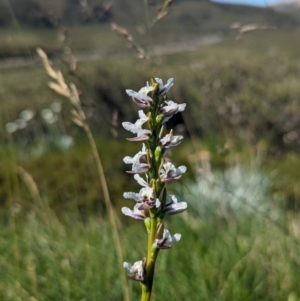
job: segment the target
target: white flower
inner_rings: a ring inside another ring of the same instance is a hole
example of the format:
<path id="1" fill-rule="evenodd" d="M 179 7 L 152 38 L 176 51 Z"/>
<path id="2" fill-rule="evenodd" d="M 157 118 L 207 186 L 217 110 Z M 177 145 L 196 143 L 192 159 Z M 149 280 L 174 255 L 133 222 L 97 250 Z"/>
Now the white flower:
<path id="1" fill-rule="evenodd" d="M 168 79 L 167 84 L 164 85 L 162 79 L 158 78 L 155 78 L 155 79 L 159 86 L 159 95 L 162 95 L 167 93 L 173 85 L 174 83 L 174 79 L 172 78 Z"/>
<path id="2" fill-rule="evenodd" d="M 62 108 L 62 107 L 60 102 L 54 102 L 50 104 L 50 108 L 53 112 L 57 113 L 61 112 Z"/>
<path id="3" fill-rule="evenodd" d="M 155 239 L 154 246 L 160 249 L 166 249 L 171 248 L 173 243 L 176 242 L 178 242 L 181 238 L 181 234 L 177 233 L 175 235 L 171 236 L 170 232 L 166 229 L 164 229 L 163 236 L 161 239 Z"/>
<path id="4" fill-rule="evenodd" d="M 135 173 L 134 178 L 137 182 L 138 184 L 142 186 L 147 187 L 149 186 L 147 181 L 146 181 L 140 176 L 138 175 L 140 174 L 136 174 Z M 147 176 L 146 174 L 146 179 L 148 180 Z"/>
<path id="5" fill-rule="evenodd" d="M 144 200 L 148 200 L 153 199 L 152 194 L 153 196 L 153 188 L 149 187 L 145 187 L 141 189 L 139 193 L 130 192 L 126 192 L 123 194 L 124 198 L 129 198 L 134 200 L 138 202 L 143 202 Z"/>
<path id="6" fill-rule="evenodd" d="M 175 165 L 170 162 L 167 162 L 163 164 L 163 168 L 160 171 L 160 177 L 161 181 L 165 182 L 169 182 L 174 181 L 180 179 L 182 175 L 186 172 L 187 168 L 183 165 L 176 168 Z"/>
<path id="7" fill-rule="evenodd" d="M 168 134 L 160 140 L 160 142 L 161 146 L 165 149 L 169 149 L 175 147 L 180 144 L 182 139 L 183 139 L 183 136 L 179 135 L 180 136 L 173 136 L 173 134 L 172 129 L 169 134 Z"/>
<path id="8" fill-rule="evenodd" d="M 146 86 L 140 89 L 139 92 L 140 93 L 142 93 L 146 95 L 150 92 L 153 91 L 154 88 L 151 86 L 149 86 L 149 82 L 146 82 Z"/>
<path id="9" fill-rule="evenodd" d="M 163 123 L 167 122 L 173 115 L 179 112 L 185 111 L 184 110 L 186 106 L 186 103 L 180 104 L 178 104 L 172 101 L 173 100 L 169 100 L 164 102 L 168 105 L 162 108 L 160 112 L 165 118 L 164 117 Z"/>
<path id="10" fill-rule="evenodd" d="M 26 121 L 27 121 L 31 120 L 34 116 L 34 112 L 28 109 L 24 110 L 19 114 L 20 118 Z"/>
<path id="11" fill-rule="evenodd" d="M 45 120 L 48 120 L 52 118 L 53 118 L 53 112 L 49 109 L 48 108 L 46 109 L 41 110 L 40 115 L 41 113 L 41 117 Z"/>
<path id="12" fill-rule="evenodd" d="M 52 110 L 48 109 L 43 109 L 40 113 L 42 118 L 46 123 L 51 124 L 55 123 L 57 120 L 58 119 L 56 114 L 53 113 Z"/>
<path id="13" fill-rule="evenodd" d="M 146 218 L 144 210 L 139 209 L 140 204 L 137 203 L 134 207 L 132 211 L 129 207 L 123 207 L 121 208 L 121 212 L 125 215 L 133 218 L 139 220 L 144 220 Z"/>
<path id="14" fill-rule="evenodd" d="M 127 171 L 127 173 L 136 173 L 136 174 L 140 173 L 144 173 L 148 171 L 149 169 L 150 168 L 148 163 L 146 163 L 146 147 L 144 143 L 143 146 L 142 151 L 138 152 L 134 157 L 127 156 L 123 159 L 124 163 L 128 164 L 132 164 L 132 169 L 131 171 Z"/>
<path id="15" fill-rule="evenodd" d="M 132 97 L 133 101 L 140 107 L 143 108 L 150 107 L 153 101 L 151 97 L 147 96 L 148 93 L 153 90 L 153 87 L 151 86 L 147 83 L 147 86 L 144 87 L 139 90 L 139 92 L 136 92 L 132 90 L 128 89 L 126 91 L 127 94 Z"/>
<path id="16" fill-rule="evenodd" d="M 135 262 L 133 265 L 129 263 L 125 262 L 123 263 L 123 267 L 129 271 L 130 275 L 128 275 L 130 278 L 138 281 L 143 281 L 144 279 L 144 272 L 143 261 L 140 260 L 140 261 Z"/>
<path id="17" fill-rule="evenodd" d="M 137 134 L 137 137 L 133 138 L 127 138 L 127 140 L 134 141 L 140 141 L 147 140 L 149 137 L 151 133 L 151 131 L 146 129 L 142 129 L 142 125 L 146 122 L 148 121 L 148 117 L 146 116 L 142 110 L 141 109 L 138 113 L 140 118 L 134 124 L 130 122 L 123 122 L 122 124 L 124 128 L 125 129 L 135 134 Z"/>
<path id="18" fill-rule="evenodd" d="M 18 129 L 18 125 L 14 122 L 8 122 L 5 126 L 6 131 L 9 133 L 13 133 L 17 131 Z"/>
<path id="19" fill-rule="evenodd" d="M 166 205 L 163 211 L 164 213 L 168 215 L 172 215 L 180 213 L 186 210 L 187 206 L 187 203 L 185 202 L 178 202 L 177 196 L 169 194 L 170 199 L 167 200 Z"/>
<path id="20" fill-rule="evenodd" d="M 62 135 L 59 140 L 59 144 L 62 148 L 63 149 L 69 149 L 74 143 L 73 138 L 71 136 L 67 135 Z"/>
<path id="21" fill-rule="evenodd" d="M 156 199 L 153 196 L 153 188 L 149 187 L 145 187 L 141 189 L 139 193 L 130 192 L 126 192 L 123 194 L 124 198 L 128 199 L 132 199 L 139 203 L 139 205 L 137 208 L 140 210 L 146 210 L 150 209 L 155 206 L 158 207 L 160 206 L 160 202 L 159 199 L 154 200 Z"/>

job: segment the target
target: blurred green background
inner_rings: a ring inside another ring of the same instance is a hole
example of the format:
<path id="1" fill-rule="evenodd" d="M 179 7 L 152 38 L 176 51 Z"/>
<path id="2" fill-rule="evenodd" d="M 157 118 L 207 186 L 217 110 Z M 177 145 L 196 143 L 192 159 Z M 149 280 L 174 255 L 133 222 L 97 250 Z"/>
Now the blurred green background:
<path id="1" fill-rule="evenodd" d="M 191 0 L 173 1 L 165 17 L 157 11 L 164 1 L 39 0 L 1 0 L 0 5 L 0 267 L 0 300 L 23 301 L 46 300 L 103 300 L 112 301 L 123 300 L 119 265 L 93 156 L 83 130 L 72 123 L 70 102 L 48 88 L 49 79 L 35 52 L 40 46 L 49 56 L 55 68 L 61 70 L 67 82 L 75 82 L 102 160 L 111 199 L 120 219 L 119 228 L 125 260 L 132 263 L 146 255 L 146 237 L 143 224 L 120 215 L 120 207 L 133 205 L 122 197 L 124 191 L 135 191 L 139 189 L 132 177 L 128 175 L 122 159 L 127 155 L 133 156 L 141 146 L 125 139 L 131 135 L 120 126 L 123 121 L 136 121 L 138 109 L 126 94 L 125 89 L 139 90 L 152 75 L 166 80 L 174 76 L 175 83 L 167 97 L 179 103 L 187 103 L 186 111 L 175 116 L 167 126 L 176 133 L 184 135 L 184 142 L 169 155 L 176 165 L 188 165 L 188 174 L 169 188 L 189 204 L 187 212 L 166 221 L 171 231 L 182 233 L 182 240 L 169 251 L 162 251 L 158 258 L 153 300 L 176 300 L 180 301 L 211 300 L 279 300 L 300 301 L 300 153 L 300 25 L 296 10 L 280 12 L 272 7 L 262 8 Z M 133 43 L 110 29 L 113 22 L 132 35 Z M 133 301 L 139 298 L 139 285 L 131 280 L 128 284 Z M 141 49 L 147 58 L 140 59 Z"/>

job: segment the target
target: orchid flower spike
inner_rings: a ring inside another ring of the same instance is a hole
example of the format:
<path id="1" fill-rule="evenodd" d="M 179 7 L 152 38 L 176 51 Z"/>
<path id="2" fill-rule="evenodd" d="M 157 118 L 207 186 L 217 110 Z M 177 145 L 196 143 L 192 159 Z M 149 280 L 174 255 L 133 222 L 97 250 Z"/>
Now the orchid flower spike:
<path id="1" fill-rule="evenodd" d="M 124 199 L 131 199 L 136 202 L 133 209 L 124 206 L 121 210 L 123 214 L 137 220 L 143 220 L 146 228 L 146 232 L 148 236 L 148 243 L 147 258 L 132 264 L 125 262 L 124 266 L 129 272 L 129 277 L 134 280 L 140 281 L 142 288 L 142 300 L 150 300 L 154 274 L 154 269 L 159 250 L 171 248 L 173 244 L 181 239 L 181 234 L 170 235 L 169 230 L 165 229 L 163 220 L 166 215 L 173 215 L 178 214 L 186 210 L 188 203 L 179 201 L 177 197 L 167 192 L 168 183 L 179 180 L 186 171 L 186 166 L 182 165 L 177 168 L 170 162 L 165 162 L 164 156 L 170 148 L 174 148 L 180 144 L 183 139 L 182 135 L 174 135 L 172 130 L 164 136 L 165 127 L 165 123 L 177 113 L 184 111 L 186 104 L 178 104 L 171 100 L 167 100 L 166 94 L 174 84 L 174 79 L 170 78 L 165 85 L 161 78 L 151 78 L 151 85 L 148 84 L 137 92 L 129 89 L 125 91 L 133 100 L 136 105 L 143 109 L 138 111 L 139 118 L 134 123 L 128 122 L 123 122 L 122 125 L 128 131 L 136 135 L 135 137 L 127 139 L 130 141 L 143 141 L 143 145 L 142 150 L 132 157 L 126 156 L 123 160 L 125 164 L 131 164 L 131 170 L 126 173 L 134 174 L 134 178 L 141 187 L 139 192 L 123 192 Z"/>

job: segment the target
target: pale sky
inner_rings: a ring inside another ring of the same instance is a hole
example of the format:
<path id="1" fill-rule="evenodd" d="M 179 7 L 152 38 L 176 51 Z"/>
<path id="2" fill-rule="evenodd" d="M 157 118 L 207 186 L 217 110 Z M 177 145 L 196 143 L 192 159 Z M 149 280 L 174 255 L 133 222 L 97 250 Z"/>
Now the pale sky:
<path id="1" fill-rule="evenodd" d="M 269 0 L 214 0 L 213 2 L 223 3 L 240 4 L 249 5 L 254 6 L 265 7 L 273 3 L 277 2 L 279 1 Z"/>

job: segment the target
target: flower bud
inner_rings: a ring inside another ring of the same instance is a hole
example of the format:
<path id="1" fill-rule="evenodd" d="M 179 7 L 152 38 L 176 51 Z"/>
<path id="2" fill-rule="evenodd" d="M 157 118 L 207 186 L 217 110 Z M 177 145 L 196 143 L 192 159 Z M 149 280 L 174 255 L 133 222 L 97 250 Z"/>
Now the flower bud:
<path id="1" fill-rule="evenodd" d="M 144 222 L 148 233 L 150 233 L 151 223 L 150 218 L 149 217 L 145 219 Z"/>
<path id="2" fill-rule="evenodd" d="M 164 117 L 162 114 L 158 114 L 160 115 L 157 115 L 155 120 L 156 122 L 156 124 L 160 124 L 163 120 L 163 116 Z"/>
<path id="3" fill-rule="evenodd" d="M 152 93 L 153 91 L 153 95 L 158 95 L 159 93 L 159 85 L 156 80 L 152 77 L 150 81 L 150 84 L 153 88 Z"/>
<path id="4" fill-rule="evenodd" d="M 154 153 L 155 157 L 155 160 L 156 162 L 160 162 L 161 158 L 163 154 L 163 149 L 159 146 L 157 146 Z"/>
<path id="5" fill-rule="evenodd" d="M 158 227 L 156 235 L 156 238 L 162 238 L 163 236 L 164 231 L 165 229 L 164 224 L 165 223 L 161 222 Z"/>

